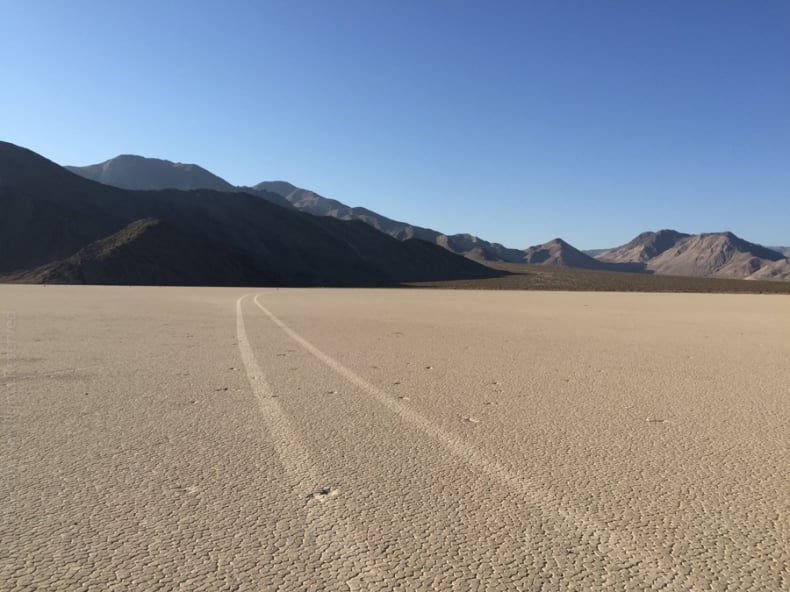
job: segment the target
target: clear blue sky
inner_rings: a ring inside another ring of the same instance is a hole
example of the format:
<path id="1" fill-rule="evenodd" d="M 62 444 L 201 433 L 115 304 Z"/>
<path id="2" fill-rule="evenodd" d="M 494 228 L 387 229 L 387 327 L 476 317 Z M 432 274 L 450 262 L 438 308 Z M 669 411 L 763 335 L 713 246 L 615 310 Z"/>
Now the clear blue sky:
<path id="1" fill-rule="evenodd" d="M 790 245 L 790 1 L 667 0 L 577 1 L 284 0 L 280 1 L 72 1 L 0 0 L 0 138 L 32 149 L 61 164 L 93 164 L 126 152 L 199 164 L 237 185 L 282 179 L 353 205 L 363 205 L 388 216 L 450 233 L 467 232 L 520 249 L 559 236 L 583 249 L 621 244 L 643 230 L 669 227 L 688 232 L 728 230 L 762 244 Z"/>

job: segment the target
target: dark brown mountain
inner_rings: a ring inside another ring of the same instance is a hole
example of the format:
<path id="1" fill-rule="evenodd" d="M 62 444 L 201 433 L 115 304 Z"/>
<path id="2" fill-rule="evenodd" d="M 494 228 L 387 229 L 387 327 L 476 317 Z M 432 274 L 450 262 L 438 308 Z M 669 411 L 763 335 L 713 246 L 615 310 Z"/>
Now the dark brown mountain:
<path id="1" fill-rule="evenodd" d="M 729 232 L 689 235 L 670 230 L 643 233 L 625 245 L 605 252 L 597 256 L 598 261 L 613 263 L 642 263 L 649 270 L 657 274 L 686 276 L 764 279 L 782 279 L 790 274 L 790 263 L 778 252 L 744 240 Z"/>
<path id="2" fill-rule="evenodd" d="M 92 242 L 68 258 L 51 262 L 30 271 L 18 272 L 7 279 L 36 283 L 157 285 L 259 285 L 273 282 L 251 257 L 231 252 L 225 252 L 186 233 L 169 223 L 153 218 L 147 218 L 134 221 L 109 237 Z"/>
<path id="3" fill-rule="evenodd" d="M 283 285 L 376 285 L 443 278 L 486 277 L 500 273 L 422 241 L 397 241 L 360 222 L 345 222 L 330 218 L 313 216 L 277 206 L 254 195 L 203 190 L 130 191 L 99 184 L 76 175 L 30 151 L 5 142 L 0 142 L 0 274 L 8 281 L 50 281 L 108 283 Z"/>

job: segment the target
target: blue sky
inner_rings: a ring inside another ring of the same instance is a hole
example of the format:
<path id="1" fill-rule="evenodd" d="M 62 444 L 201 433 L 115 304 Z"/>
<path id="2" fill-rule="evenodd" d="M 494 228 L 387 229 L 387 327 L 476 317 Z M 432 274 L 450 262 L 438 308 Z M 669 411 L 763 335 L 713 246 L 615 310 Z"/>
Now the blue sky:
<path id="1" fill-rule="evenodd" d="M 467 232 L 520 249 L 560 236 L 582 249 L 623 244 L 641 231 L 668 227 L 688 232 L 729 230 L 761 244 L 790 245 L 790 2 L 671 1 L 354 1 L 72 1 L 0 0 L 0 138 L 32 149 L 61 164 L 93 164 L 125 152 L 199 164 L 237 185 L 282 179 L 353 205 L 363 205 L 388 216 L 450 233 Z"/>

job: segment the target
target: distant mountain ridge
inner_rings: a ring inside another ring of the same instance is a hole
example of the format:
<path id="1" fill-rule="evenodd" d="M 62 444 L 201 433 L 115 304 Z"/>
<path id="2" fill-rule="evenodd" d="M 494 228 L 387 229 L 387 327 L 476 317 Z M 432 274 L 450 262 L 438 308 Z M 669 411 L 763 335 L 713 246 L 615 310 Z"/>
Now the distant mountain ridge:
<path id="1" fill-rule="evenodd" d="M 310 215 L 276 205 L 256 195 L 201 189 L 186 191 L 170 189 L 138 191 L 117 188 L 83 178 L 29 150 L 0 141 L 0 273 L 1 281 L 189 285 L 270 285 L 321 286 L 384 285 L 437 279 L 491 277 L 503 274 L 423 241 L 397 241 L 360 222 L 348 222 Z"/>
<path id="2" fill-rule="evenodd" d="M 604 251 L 597 255 L 598 260 L 604 260 L 608 262 L 639 262 L 644 263 L 656 257 L 673 246 L 680 240 L 690 235 L 666 229 L 655 232 L 650 231 L 641 233 L 628 243 L 614 249 Z"/>
<path id="3" fill-rule="evenodd" d="M 599 254 L 596 258 L 600 261 L 614 263 L 643 263 L 646 269 L 656 274 L 690 276 L 764 279 L 790 279 L 790 261 L 777 251 L 744 240 L 730 232 L 708 233 L 690 235 L 671 230 L 661 230 L 657 232 L 645 232 L 626 244 Z"/>
<path id="4" fill-rule="evenodd" d="M 790 279 L 790 273 L 782 261 L 787 254 L 745 241 L 729 232 L 692 235 L 668 229 L 642 233 L 626 244 L 613 249 L 598 249 L 582 253 L 560 238 L 525 249 L 515 249 L 468 234 L 447 235 L 435 230 L 397 221 L 362 207 L 353 207 L 283 181 L 262 182 L 252 187 L 234 187 L 224 180 L 200 167 L 141 157 L 121 156 L 101 164 L 84 167 L 67 167 L 78 174 L 118 187 L 131 186 L 162 189 L 169 187 L 194 188 L 204 182 L 221 191 L 241 191 L 262 197 L 273 203 L 317 216 L 347 221 L 360 221 L 400 241 L 416 238 L 432 243 L 476 261 L 522 263 L 573 267 L 585 269 L 665 274 L 747 278 Z M 132 180 L 128 178 L 132 173 L 145 179 Z"/>
<path id="5" fill-rule="evenodd" d="M 253 189 L 275 192 L 281 195 L 297 209 L 315 215 L 328 216 L 344 220 L 361 220 L 382 232 L 400 240 L 416 238 L 437 244 L 453 252 L 478 260 L 517 262 L 523 262 L 523 254 L 520 250 L 507 248 L 498 243 L 492 243 L 470 234 L 447 235 L 435 230 L 397 221 L 362 207 L 352 207 L 333 199 L 324 197 L 312 191 L 299 188 L 283 181 L 257 183 Z"/>

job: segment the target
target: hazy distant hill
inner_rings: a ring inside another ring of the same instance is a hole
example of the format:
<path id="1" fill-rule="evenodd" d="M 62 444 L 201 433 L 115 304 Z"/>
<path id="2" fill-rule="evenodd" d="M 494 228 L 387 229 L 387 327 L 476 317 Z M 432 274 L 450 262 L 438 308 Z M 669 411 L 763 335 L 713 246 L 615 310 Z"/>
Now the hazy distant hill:
<path id="1" fill-rule="evenodd" d="M 168 160 L 131 155 L 121 155 L 101 163 L 87 166 L 65 166 L 66 169 L 83 177 L 103 184 L 125 189 L 138 190 L 152 190 L 175 189 L 184 190 L 205 189 L 233 193 L 241 191 L 220 177 L 195 164 L 174 163 Z M 261 191 L 256 194 L 271 202 L 284 207 L 290 207 L 289 203 L 281 198 L 279 193 Z"/>
<path id="2" fill-rule="evenodd" d="M 644 263 L 647 269 L 659 274 L 708 277 L 719 277 L 765 279 L 782 279 L 786 277 L 786 270 L 790 268 L 790 263 L 778 252 L 744 240 L 729 232 L 689 235 L 672 230 L 643 233 L 625 245 L 604 252 L 597 256 L 598 261 L 619 263 L 632 262 Z"/>
<path id="3" fill-rule="evenodd" d="M 44 281 L 114 283 L 277 285 L 372 285 L 439 278 L 486 277 L 499 273 L 423 241 L 397 241 L 360 222 L 346 222 L 285 209 L 252 195 L 204 190 L 131 191 L 100 184 L 76 175 L 30 151 L 5 142 L 0 142 L 0 271 L 6 281 Z"/>
<path id="4" fill-rule="evenodd" d="M 771 247 L 767 247 L 773 250 L 778 252 L 786 257 L 790 257 L 790 247 L 773 246 Z"/>
<path id="5" fill-rule="evenodd" d="M 226 181 L 195 164 L 174 163 L 168 160 L 141 157 L 136 155 L 120 155 L 101 163 L 87 166 L 69 166 L 63 167 L 81 176 L 105 184 L 132 190 L 155 190 L 168 188 L 185 190 L 198 189 L 209 189 L 226 192 L 233 192 L 237 189 Z"/>

